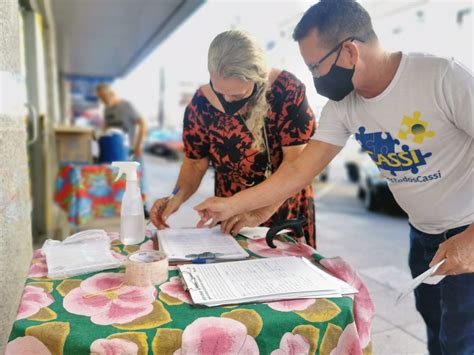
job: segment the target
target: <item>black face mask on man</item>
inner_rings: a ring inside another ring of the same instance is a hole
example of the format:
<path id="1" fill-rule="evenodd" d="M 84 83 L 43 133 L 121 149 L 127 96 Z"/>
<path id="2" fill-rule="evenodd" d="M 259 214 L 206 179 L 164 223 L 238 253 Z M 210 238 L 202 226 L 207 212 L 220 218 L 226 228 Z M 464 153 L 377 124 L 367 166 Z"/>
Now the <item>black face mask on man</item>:
<path id="1" fill-rule="evenodd" d="M 336 65 L 338 59 L 343 47 L 342 46 L 344 42 L 348 40 L 353 41 L 357 39 L 358 41 L 365 42 L 355 37 L 350 37 L 341 42 L 317 63 L 311 66 L 310 69 L 314 70 L 314 68 L 319 66 L 322 62 L 339 48 L 339 51 L 335 61 L 327 74 L 319 77 L 313 77 L 314 86 L 319 94 L 328 98 L 334 101 L 340 101 L 354 90 L 352 79 L 355 69 L 355 65 L 350 69 L 344 68 Z"/>
<path id="2" fill-rule="evenodd" d="M 354 90 L 354 87 L 352 81 L 352 77 L 355 69 L 355 65 L 352 69 L 347 69 L 333 64 L 329 72 L 325 75 L 318 78 L 312 78 L 316 89 L 319 94 L 328 98 L 334 101 L 340 101 Z"/>
<path id="3" fill-rule="evenodd" d="M 252 93 L 247 97 L 240 100 L 230 102 L 226 101 L 223 95 L 219 93 L 218 93 L 214 90 L 211 80 L 210 82 L 210 86 L 213 91 L 217 97 L 223 108 L 226 114 L 233 115 L 238 112 L 241 108 L 247 104 L 249 100 L 253 98 L 253 97 L 257 91 L 257 86 L 255 83 Z"/>

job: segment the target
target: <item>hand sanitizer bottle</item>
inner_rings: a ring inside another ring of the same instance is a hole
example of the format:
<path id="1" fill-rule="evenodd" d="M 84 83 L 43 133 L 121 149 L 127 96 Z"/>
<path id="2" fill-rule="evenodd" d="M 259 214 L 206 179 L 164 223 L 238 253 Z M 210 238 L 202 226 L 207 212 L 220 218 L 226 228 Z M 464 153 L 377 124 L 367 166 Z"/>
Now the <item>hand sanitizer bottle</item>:
<path id="1" fill-rule="evenodd" d="M 132 245 L 141 243 L 144 239 L 145 235 L 145 229 L 144 208 L 137 174 L 137 170 L 140 164 L 137 162 L 131 161 L 133 162 L 113 162 L 112 166 L 118 167 L 119 171 L 117 176 L 116 181 L 124 174 L 126 174 L 126 188 L 122 200 L 121 208 L 120 231 L 120 239 L 123 245 Z"/>

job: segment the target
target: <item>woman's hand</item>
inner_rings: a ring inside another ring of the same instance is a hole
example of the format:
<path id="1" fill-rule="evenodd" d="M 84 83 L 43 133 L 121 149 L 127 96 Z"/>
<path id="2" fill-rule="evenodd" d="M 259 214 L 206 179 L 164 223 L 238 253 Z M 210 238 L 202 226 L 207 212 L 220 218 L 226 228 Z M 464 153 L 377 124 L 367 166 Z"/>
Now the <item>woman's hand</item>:
<path id="1" fill-rule="evenodd" d="M 176 196 L 170 199 L 168 198 L 163 198 L 157 199 L 154 203 L 152 208 L 150 212 L 150 218 L 153 224 L 159 229 L 164 229 L 169 227 L 166 223 L 167 218 L 173 213 L 178 210 L 182 202 Z"/>

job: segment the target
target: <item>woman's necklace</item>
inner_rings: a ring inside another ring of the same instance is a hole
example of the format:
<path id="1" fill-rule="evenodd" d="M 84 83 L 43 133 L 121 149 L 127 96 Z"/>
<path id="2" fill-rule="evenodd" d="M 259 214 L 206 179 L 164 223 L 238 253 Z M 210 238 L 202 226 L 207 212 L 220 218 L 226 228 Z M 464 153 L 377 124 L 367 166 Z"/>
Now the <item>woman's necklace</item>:
<path id="1" fill-rule="evenodd" d="M 265 121 L 264 120 L 263 128 L 264 138 L 265 148 L 267 155 L 267 162 L 264 174 L 265 178 L 269 178 L 270 177 L 272 173 L 271 166 L 271 160 L 267 134 Z M 250 131 L 243 116 L 239 113 L 238 116 L 239 118 L 246 127 L 249 132 L 251 132 Z M 248 187 L 255 185 L 255 181 L 250 184 L 245 183 Z"/>

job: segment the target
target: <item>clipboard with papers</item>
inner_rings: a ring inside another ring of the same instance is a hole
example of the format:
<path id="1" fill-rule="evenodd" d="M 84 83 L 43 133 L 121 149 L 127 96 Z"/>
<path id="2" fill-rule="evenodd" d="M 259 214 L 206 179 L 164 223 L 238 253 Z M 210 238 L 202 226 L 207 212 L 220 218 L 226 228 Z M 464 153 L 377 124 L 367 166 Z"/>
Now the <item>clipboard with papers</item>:
<path id="1" fill-rule="evenodd" d="M 340 297 L 357 293 L 358 291 L 345 282 L 336 278 L 313 264 L 305 258 L 289 256 L 287 257 L 278 257 L 199 265 L 193 264 L 178 265 L 178 270 L 183 283 L 189 291 L 194 304 L 208 307 L 235 304 L 276 301 L 306 298 L 317 298 Z"/>
<path id="2" fill-rule="evenodd" d="M 188 205 L 181 206 L 178 211 L 174 213 L 167 219 L 167 223 L 170 227 L 166 229 L 156 230 L 157 240 L 159 249 L 167 254 L 169 261 L 173 264 L 199 261 L 204 262 L 212 262 L 230 260 L 240 260 L 248 258 L 250 256 L 231 235 L 221 233 L 219 227 L 211 228 L 195 228 L 200 219 L 199 215 Z"/>
<path id="3" fill-rule="evenodd" d="M 210 229 L 206 228 L 189 228 L 167 229 L 158 231 L 158 239 L 159 249 L 167 254 L 170 262 L 187 261 L 189 262 L 206 255 L 213 255 L 212 261 L 238 260 L 247 259 L 249 255 L 230 234 L 225 234 L 221 233 L 219 227 Z"/>

